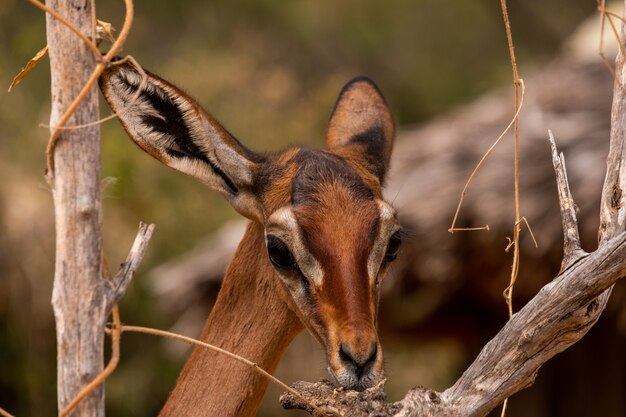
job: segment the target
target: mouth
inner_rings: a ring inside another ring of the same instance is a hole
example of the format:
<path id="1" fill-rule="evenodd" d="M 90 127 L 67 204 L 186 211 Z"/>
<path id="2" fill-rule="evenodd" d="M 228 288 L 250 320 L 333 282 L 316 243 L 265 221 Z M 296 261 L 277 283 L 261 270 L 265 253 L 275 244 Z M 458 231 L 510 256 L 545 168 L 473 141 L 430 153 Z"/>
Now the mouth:
<path id="1" fill-rule="evenodd" d="M 351 369 L 348 367 L 343 367 L 336 371 L 329 364 L 328 371 L 335 384 L 349 390 L 363 391 L 376 385 L 383 379 L 383 374 L 382 370 L 378 372 L 374 369 L 374 364 L 367 369 Z"/>

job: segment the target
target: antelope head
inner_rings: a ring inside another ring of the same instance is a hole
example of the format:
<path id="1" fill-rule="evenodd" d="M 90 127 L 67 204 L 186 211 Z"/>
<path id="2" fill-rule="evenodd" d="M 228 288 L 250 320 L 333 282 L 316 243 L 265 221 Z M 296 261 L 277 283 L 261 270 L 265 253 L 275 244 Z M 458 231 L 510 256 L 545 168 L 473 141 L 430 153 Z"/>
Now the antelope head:
<path id="1" fill-rule="evenodd" d="M 151 73 L 140 71 L 130 64 L 112 65 L 100 78 L 100 86 L 108 103 L 117 114 L 129 135 L 142 149 L 166 165 L 192 176 L 223 195 L 239 213 L 264 226 L 266 244 L 258 249 L 263 261 L 272 265 L 272 278 L 279 281 L 280 294 L 264 295 L 280 297 L 326 349 L 329 374 L 344 388 L 362 390 L 379 382 L 383 375 L 383 355 L 377 334 L 377 315 L 380 284 L 397 254 L 401 242 L 400 229 L 394 209 L 382 198 L 382 187 L 389 163 L 394 137 L 394 122 L 383 97 L 373 81 L 363 77 L 353 79 L 342 90 L 331 114 L 326 134 L 328 150 L 294 148 L 274 154 L 259 154 L 247 149 L 191 98 L 169 83 Z"/>

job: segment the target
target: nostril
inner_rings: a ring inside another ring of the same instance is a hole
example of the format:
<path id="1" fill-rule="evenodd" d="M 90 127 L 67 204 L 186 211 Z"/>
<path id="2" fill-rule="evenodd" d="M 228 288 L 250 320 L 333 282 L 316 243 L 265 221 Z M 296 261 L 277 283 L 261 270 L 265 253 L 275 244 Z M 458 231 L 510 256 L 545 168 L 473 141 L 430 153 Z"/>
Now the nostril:
<path id="1" fill-rule="evenodd" d="M 362 366 L 366 366 L 375 361 L 377 356 L 377 343 L 372 343 L 369 354 L 364 362 Z"/>
<path id="2" fill-rule="evenodd" d="M 375 361 L 377 356 L 377 343 L 372 343 L 368 352 L 364 355 L 356 355 L 352 350 L 349 345 L 345 343 L 340 343 L 339 355 L 340 359 L 344 362 L 354 365 L 357 371 L 362 371 L 366 367 Z"/>
<path id="3" fill-rule="evenodd" d="M 353 359 L 352 352 L 348 345 L 344 343 L 341 343 L 339 353 L 340 359 L 344 362 L 348 363 L 353 364 L 356 366 L 358 366 L 357 362 Z"/>

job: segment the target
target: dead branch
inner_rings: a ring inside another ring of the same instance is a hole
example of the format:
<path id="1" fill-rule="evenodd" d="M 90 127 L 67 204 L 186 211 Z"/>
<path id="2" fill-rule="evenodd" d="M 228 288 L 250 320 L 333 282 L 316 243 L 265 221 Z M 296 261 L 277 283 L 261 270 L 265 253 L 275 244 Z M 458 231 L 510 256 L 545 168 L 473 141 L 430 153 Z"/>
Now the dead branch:
<path id="1" fill-rule="evenodd" d="M 56 225 L 56 256 L 55 275 L 52 299 L 57 332 L 57 381 L 58 409 L 63 410 L 82 389 L 103 371 L 103 349 L 106 302 L 102 290 L 102 258 L 100 178 L 100 138 L 98 126 L 77 131 L 63 132 L 54 153 L 57 168 L 56 180 L 52 183 Z M 71 115 L 72 122 L 78 124 L 90 122 L 98 117 L 98 94 L 91 88 L 82 101 L 70 114 L 68 110 L 96 65 L 96 58 L 86 43 L 64 24 L 48 13 L 47 18 L 47 35 L 51 72 L 52 107 L 50 125 L 55 126 L 62 114 Z M 83 34 L 91 31 L 90 5 L 85 1 L 85 7 L 75 7 L 72 2 L 65 0 L 48 1 L 48 7 L 56 11 Z M 104 417 L 104 389 L 99 385 L 72 411 L 71 416 L 87 416 Z"/>
<path id="2" fill-rule="evenodd" d="M 625 139 L 626 133 L 626 92 L 621 87 L 626 83 L 626 67 L 625 63 L 626 57 L 623 51 L 623 47 L 625 36 L 623 23 L 622 28 L 622 36 L 620 40 L 620 48 L 616 60 L 615 77 L 611 123 L 610 148 L 607 160 L 607 170 L 601 200 L 599 240 L 603 242 L 615 236 L 626 228 L 624 200 L 623 190 L 626 186 L 626 179 L 622 173 L 626 171 Z"/>
<path id="3" fill-rule="evenodd" d="M 102 383 L 114 370 L 119 359 L 119 319 L 115 305 L 129 284 L 144 254 L 154 226 L 141 224 L 138 235 L 125 264 L 113 280 L 105 280 L 106 270 L 103 266 L 101 220 L 100 162 L 100 134 L 98 125 L 91 125 L 75 131 L 61 131 L 61 127 L 71 119 L 77 125 L 87 124 L 98 118 L 98 96 L 92 85 L 123 43 L 132 24 L 133 8 L 132 0 L 125 0 L 127 11 L 123 30 L 109 52 L 102 58 L 94 43 L 83 34 L 95 31 L 95 19 L 94 2 L 85 0 L 82 4 L 65 0 L 50 0 L 47 5 L 31 0 L 36 5 L 47 12 L 47 34 L 51 71 L 52 108 L 50 125 L 52 130 L 48 146 L 48 179 L 53 190 L 56 225 L 56 264 L 52 299 L 57 333 L 57 369 L 58 407 L 62 415 L 104 417 L 104 392 Z M 112 309 L 117 330 L 113 332 L 113 354 L 108 366 L 103 371 L 103 345 L 105 321 Z"/>
<path id="4" fill-rule="evenodd" d="M 105 281 L 107 286 L 107 301 L 109 306 L 107 310 L 110 310 L 119 300 L 124 294 L 142 260 L 154 230 L 155 224 L 150 224 L 140 223 L 138 231 L 135 240 L 125 261 L 118 272 L 113 279 Z"/>
<path id="5" fill-rule="evenodd" d="M 563 258 L 561 271 L 565 270 L 576 260 L 585 254 L 581 247 L 576 210 L 576 206 L 570 190 L 565 163 L 564 153 L 558 154 L 553 132 L 549 130 L 549 136 L 552 152 L 552 156 L 556 177 L 562 222 L 564 242 L 563 243 Z"/>
<path id="6" fill-rule="evenodd" d="M 94 380 L 81 390 L 79 394 L 59 413 L 59 417 L 65 417 L 91 392 L 104 382 L 109 375 L 111 375 L 119 363 L 120 355 L 121 324 L 118 306 L 116 305 L 112 308 L 113 326 L 111 333 L 112 344 L 112 350 L 111 357 L 108 364 L 101 374 L 97 376 Z"/>
<path id="7" fill-rule="evenodd" d="M 64 113 L 55 122 L 50 124 L 52 130 L 47 149 L 47 177 L 51 186 L 55 176 L 55 157 L 54 153 L 56 145 L 61 135 L 61 129 L 69 120 L 81 104 L 88 96 L 93 94 L 93 89 L 99 77 L 123 45 L 132 26 L 134 11 L 134 5 L 132 0 L 125 0 L 126 12 L 125 18 L 122 29 L 118 37 L 106 54 L 100 58 L 99 54 L 92 58 L 101 61 L 96 65 L 88 79 L 82 85 L 82 87 Z M 36 0 L 31 1 L 39 7 L 47 11 L 49 9 L 54 10 L 54 6 L 50 8 L 42 5 Z M 50 14 L 48 22 L 55 21 Z M 90 8 L 86 6 L 85 9 L 91 13 Z M 76 123 L 79 124 L 88 124 L 86 123 Z M 91 16 L 88 20 L 91 21 Z"/>

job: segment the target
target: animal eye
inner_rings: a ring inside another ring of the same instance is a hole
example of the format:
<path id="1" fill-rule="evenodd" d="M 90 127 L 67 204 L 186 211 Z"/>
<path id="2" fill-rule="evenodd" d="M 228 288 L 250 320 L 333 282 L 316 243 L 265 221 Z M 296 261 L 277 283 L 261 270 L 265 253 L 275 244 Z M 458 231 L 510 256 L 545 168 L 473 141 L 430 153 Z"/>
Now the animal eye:
<path id="1" fill-rule="evenodd" d="M 290 269 L 295 267 L 296 263 L 293 257 L 286 244 L 282 240 L 277 237 L 272 235 L 267 235 L 267 248 L 270 261 L 274 266 L 280 269 Z"/>
<path id="2" fill-rule="evenodd" d="M 402 241 L 400 236 L 400 232 L 395 232 L 391 237 L 388 244 L 387 249 L 384 260 L 387 263 L 394 261 L 397 257 Z"/>

